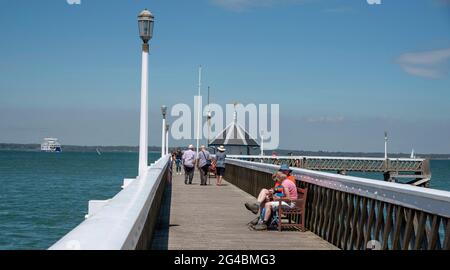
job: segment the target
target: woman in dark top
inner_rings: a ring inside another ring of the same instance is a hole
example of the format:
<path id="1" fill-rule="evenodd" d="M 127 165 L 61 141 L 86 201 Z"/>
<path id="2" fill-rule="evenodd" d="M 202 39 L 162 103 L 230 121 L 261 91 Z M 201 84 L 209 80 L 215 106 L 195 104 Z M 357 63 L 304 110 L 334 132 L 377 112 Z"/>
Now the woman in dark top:
<path id="1" fill-rule="evenodd" d="M 182 157 L 182 153 L 180 149 L 178 149 L 175 156 L 176 169 L 176 173 L 177 175 L 181 175 L 182 174 L 181 169 L 181 163 Z"/>
<path id="2" fill-rule="evenodd" d="M 223 145 L 217 148 L 218 152 L 216 154 L 216 169 L 217 181 L 216 185 L 220 186 L 222 183 L 223 176 L 225 172 L 225 162 L 226 156 L 225 152 L 226 150 Z"/>

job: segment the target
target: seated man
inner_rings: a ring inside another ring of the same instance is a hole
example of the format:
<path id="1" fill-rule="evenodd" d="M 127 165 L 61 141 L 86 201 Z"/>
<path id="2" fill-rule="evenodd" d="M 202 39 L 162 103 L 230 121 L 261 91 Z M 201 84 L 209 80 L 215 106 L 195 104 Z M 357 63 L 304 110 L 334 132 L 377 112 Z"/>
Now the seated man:
<path id="1" fill-rule="evenodd" d="M 259 194 L 257 199 L 257 203 L 253 203 L 253 204 L 247 202 L 245 205 L 246 208 L 253 213 L 258 215 L 259 216 L 250 222 L 254 226 L 257 222 L 262 208 L 264 207 L 265 203 L 272 200 L 272 196 L 274 192 L 274 191 L 273 187 L 272 189 L 262 189 Z M 295 177 L 291 175 L 292 170 L 290 169 L 288 165 L 284 164 L 280 166 L 280 168 L 278 172 L 277 172 L 272 175 L 272 178 L 275 182 L 277 174 L 282 173 L 286 175 L 288 179 L 294 183 L 295 186 L 296 182 Z M 275 183 L 275 189 L 276 187 L 277 183 L 276 185 Z"/>
<path id="2" fill-rule="evenodd" d="M 282 201 L 281 204 L 284 209 L 290 209 L 296 206 L 293 201 L 297 200 L 298 198 L 296 185 L 290 180 L 288 179 L 286 175 L 281 173 L 282 174 L 277 174 L 276 180 L 279 185 L 277 188 L 278 191 L 273 195 L 274 201 L 270 201 L 266 202 L 264 207 L 265 211 L 263 219 L 259 221 L 257 225 L 253 226 L 255 230 L 267 230 L 267 226 L 269 222 L 273 212 L 277 210 L 279 206 L 280 202 L 275 200 L 280 199 L 292 200 L 290 202 Z"/>

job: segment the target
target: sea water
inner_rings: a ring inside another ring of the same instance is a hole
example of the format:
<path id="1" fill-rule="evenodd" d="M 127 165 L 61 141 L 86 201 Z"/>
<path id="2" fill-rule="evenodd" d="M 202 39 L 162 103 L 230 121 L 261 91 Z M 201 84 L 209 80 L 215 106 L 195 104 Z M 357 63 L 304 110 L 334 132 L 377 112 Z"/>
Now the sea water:
<path id="1" fill-rule="evenodd" d="M 46 249 L 83 221 L 88 209 L 88 200 L 103 200 L 111 198 L 119 192 L 124 178 L 133 178 L 137 176 L 138 153 L 104 153 L 100 155 L 96 153 L 75 153 L 69 152 L 57 153 L 0 151 L 0 249 Z M 430 165 L 432 173 L 431 188 L 446 190 L 450 191 L 450 160 L 432 160 Z M 364 177 L 382 179 L 382 174 L 356 174 Z M 149 161 L 152 162 L 159 158 L 160 153 L 149 153 Z"/>
<path id="2" fill-rule="evenodd" d="M 78 153 L 67 152 L 59 153 L 29 152 L 0 152 L 0 249 L 46 249 L 83 221 L 88 209 L 88 200 L 103 200 L 111 198 L 119 192 L 124 178 L 135 178 L 138 170 L 138 153 L 132 153 Z M 149 153 L 149 162 L 153 162 L 161 156 L 157 153 Z"/>

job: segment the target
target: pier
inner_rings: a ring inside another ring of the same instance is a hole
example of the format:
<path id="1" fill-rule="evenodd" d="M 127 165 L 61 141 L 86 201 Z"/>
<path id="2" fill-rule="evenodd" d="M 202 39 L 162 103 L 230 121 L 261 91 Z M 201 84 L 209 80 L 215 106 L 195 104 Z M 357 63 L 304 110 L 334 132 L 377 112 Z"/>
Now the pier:
<path id="1" fill-rule="evenodd" d="M 172 183 L 170 210 L 170 221 L 167 229 L 167 223 L 156 234 L 154 245 L 157 249 L 186 250 L 192 249 L 201 250 L 266 250 L 275 249 L 282 250 L 286 249 L 295 250 L 329 250 L 338 248 L 310 232 L 288 231 L 284 232 L 272 231 L 265 232 L 251 231 L 246 224 L 256 216 L 244 208 L 244 202 L 254 202 L 255 198 L 232 184 L 225 182 L 223 186 L 215 186 L 215 179 L 211 179 L 211 185 L 205 186 L 199 186 L 200 178 L 197 172 L 194 178 L 193 185 L 184 185 L 184 175 L 174 175 Z"/>
<path id="2" fill-rule="evenodd" d="M 382 173 L 385 181 L 394 182 L 400 182 L 400 179 L 406 179 L 408 184 L 416 186 L 428 187 L 431 179 L 431 173 L 428 159 L 394 158 L 377 158 L 355 157 L 301 156 L 260 156 L 238 155 L 234 155 L 229 158 L 251 161 L 260 162 L 279 165 L 283 163 L 293 167 L 311 170 L 324 171 L 333 171 L 344 175 L 350 172 L 375 172 Z"/>
<path id="3" fill-rule="evenodd" d="M 141 178 L 125 180 L 122 191 L 113 198 L 105 201 L 91 201 L 86 220 L 53 245 L 50 249 L 80 249 L 84 250 L 99 249 L 127 250 L 142 249 L 324 249 L 361 250 L 367 249 L 404 250 L 450 250 L 450 192 L 436 190 L 395 183 L 296 168 L 292 169 L 298 185 L 308 188 L 306 219 L 306 232 L 285 231 L 279 232 L 275 231 L 261 232 L 250 231 L 246 225 L 254 216 L 243 207 L 244 202 L 253 200 L 260 188 L 272 186 L 271 174 L 278 169 L 278 165 L 227 158 L 226 186 L 218 187 L 214 185 L 204 186 L 194 185 L 185 185 L 182 176 L 172 175 L 170 156 L 165 156 L 150 166 Z"/>

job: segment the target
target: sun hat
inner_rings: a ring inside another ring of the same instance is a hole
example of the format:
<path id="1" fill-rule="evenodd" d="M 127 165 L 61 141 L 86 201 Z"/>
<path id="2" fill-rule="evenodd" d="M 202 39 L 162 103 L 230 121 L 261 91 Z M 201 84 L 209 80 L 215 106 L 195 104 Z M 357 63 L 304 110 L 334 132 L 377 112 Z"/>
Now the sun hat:
<path id="1" fill-rule="evenodd" d="M 194 147 L 191 143 L 188 147 L 188 149 L 194 149 Z"/>
<path id="2" fill-rule="evenodd" d="M 287 164 L 282 164 L 279 170 L 280 171 L 287 171 L 292 172 L 292 171 Z"/>
<path id="3" fill-rule="evenodd" d="M 223 145 L 222 145 L 218 147 L 217 150 L 222 152 L 225 151 L 226 151 L 226 150 Z"/>

